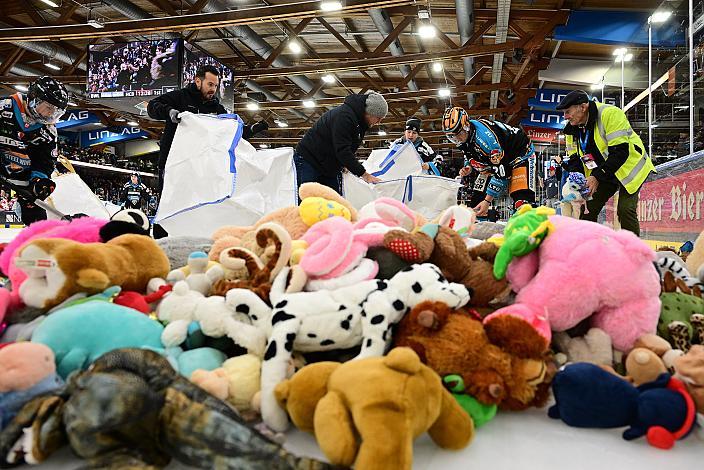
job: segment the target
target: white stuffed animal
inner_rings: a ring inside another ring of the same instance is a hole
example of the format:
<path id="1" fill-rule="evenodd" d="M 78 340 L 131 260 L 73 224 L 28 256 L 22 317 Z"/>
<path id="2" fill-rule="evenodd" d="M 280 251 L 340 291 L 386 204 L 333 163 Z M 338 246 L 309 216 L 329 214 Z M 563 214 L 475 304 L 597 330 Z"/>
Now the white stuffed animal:
<path id="1" fill-rule="evenodd" d="M 574 218 L 579 218 L 581 209 L 581 206 L 585 206 L 585 214 L 588 213 L 586 205 L 588 191 L 586 188 L 586 180 L 585 176 L 577 172 L 571 172 L 562 188 L 562 197 L 561 202 L 565 203 L 562 209 L 563 213 L 561 215 Z"/>
<path id="2" fill-rule="evenodd" d="M 187 267 L 173 270 L 168 273 L 166 280 L 170 283 L 175 283 L 179 281 L 183 281 L 187 282 L 191 290 L 197 291 L 204 295 L 208 295 L 213 284 L 217 281 L 223 278 L 225 274 L 224 270 L 220 265 L 209 260 L 207 254 L 201 251 L 197 251 L 190 254 L 188 260 Z"/>

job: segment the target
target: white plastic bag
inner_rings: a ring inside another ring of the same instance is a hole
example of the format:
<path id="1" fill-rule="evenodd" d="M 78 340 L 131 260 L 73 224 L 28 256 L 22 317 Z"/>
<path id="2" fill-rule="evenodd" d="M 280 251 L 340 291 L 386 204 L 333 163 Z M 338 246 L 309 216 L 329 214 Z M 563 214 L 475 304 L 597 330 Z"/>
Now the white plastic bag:
<path id="1" fill-rule="evenodd" d="M 92 191 L 76 172 L 70 162 L 63 157 L 59 157 L 58 163 L 66 167 L 69 171 L 68 173 L 53 175 L 52 179 L 57 186 L 46 202 L 61 212 L 66 215 L 70 215 L 82 213 L 92 217 L 106 219 L 110 219 L 110 214 L 103 203 Z M 59 217 L 47 210 L 47 217 L 50 219 L 58 219 Z"/>
<path id="2" fill-rule="evenodd" d="M 411 208 L 430 220 L 436 217 L 446 208 L 457 203 L 457 192 L 461 185 L 455 180 L 437 176 L 422 175 L 422 161 L 415 148 L 409 142 L 389 149 L 374 150 L 363 165 L 367 171 L 383 180 L 380 184 L 370 184 L 349 173 L 343 173 L 343 195 L 355 208 L 359 209 L 368 203 L 380 197 L 390 197 L 405 203 Z"/>
<path id="3" fill-rule="evenodd" d="M 226 225 L 251 225 L 266 214 L 279 208 L 297 204 L 292 148 L 257 150 L 241 137 L 243 125 L 236 115 L 211 116 L 182 113 L 166 165 L 163 192 L 155 219 L 171 235 L 186 235 L 210 237 L 215 230 Z"/>

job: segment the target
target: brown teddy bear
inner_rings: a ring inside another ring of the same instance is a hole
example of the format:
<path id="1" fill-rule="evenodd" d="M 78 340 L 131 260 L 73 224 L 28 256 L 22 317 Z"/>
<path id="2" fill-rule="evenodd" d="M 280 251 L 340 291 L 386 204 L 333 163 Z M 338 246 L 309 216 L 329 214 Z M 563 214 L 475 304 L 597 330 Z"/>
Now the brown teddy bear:
<path id="1" fill-rule="evenodd" d="M 503 409 L 519 410 L 534 406 L 542 406 L 548 398 L 549 384 L 552 374 L 550 361 L 546 361 L 547 351 L 541 356 L 526 359 L 513 356 L 492 343 L 480 320 L 466 311 L 452 309 L 442 302 L 422 302 L 402 319 L 394 336 L 394 346 L 408 346 L 418 353 L 422 361 L 442 376 L 459 374 L 467 386 L 466 392 L 484 404 L 497 404 Z"/>
<path id="2" fill-rule="evenodd" d="M 449 281 L 463 284 L 470 289 L 471 300 L 468 305 L 475 307 L 488 307 L 493 304 L 500 303 L 509 295 L 510 288 L 506 279 L 496 280 L 493 275 L 493 262 L 499 247 L 488 241 L 468 250 L 464 241 L 456 231 L 446 227 L 434 225 L 426 225 L 419 231 L 414 233 L 398 230 L 391 230 L 384 236 L 384 246 L 406 261 L 414 263 L 430 262 L 438 266 Z"/>
<path id="3" fill-rule="evenodd" d="M 314 433 L 320 448 L 332 464 L 363 470 L 412 469 L 413 439 L 427 431 L 436 444 L 447 449 L 460 449 L 468 445 L 474 434 L 473 421 L 443 386 L 437 374 L 421 363 L 417 355 L 409 348 L 395 348 L 387 356 L 355 360 L 344 363 L 320 362 L 305 366 L 290 379 L 278 384 L 275 390 L 277 400 L 288 412 L 294 424 L 300 429 Z"/>
<path id="4" fill-rule="evenodd" d="M 264 216 L 252 226 L 226 226 L 219 229 L 213 234 L 214 243 L 209 253 L 209 258 L 214 261 L 218 261 L 221 253 L 224 249 L 234 247 L 243 247 L 255 250 L 256 246 L 254 231 L 260 226 L 268 222 L 274 222 L 284 227 L 289 234 L 292 240 L 299 240 L 312 224 L 314 218 L 306 217 L 306 205 L 285 207 L 274 211 Z M 332 202 L 337 210 L 345 212 L 347 218 L 353 222 L 357 220 L 357 210 L 334 190 L 326 186 L 316 183 L 303 183 L 299 189 L 299 196 L 303 201 L 307 198 L 321 198 Z M 262 252 L 255 252 L 258 256 L 262 256 Z"/>

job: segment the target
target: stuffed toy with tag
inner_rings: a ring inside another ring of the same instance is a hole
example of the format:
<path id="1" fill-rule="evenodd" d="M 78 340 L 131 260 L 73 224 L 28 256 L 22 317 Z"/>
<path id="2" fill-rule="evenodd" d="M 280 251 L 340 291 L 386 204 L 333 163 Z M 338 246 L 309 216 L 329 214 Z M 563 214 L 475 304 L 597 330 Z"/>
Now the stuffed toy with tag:
<path id="1" fill-rule="evenodd" d="M 22 342 L 10 344 L 0 349 L 0 431 L 8 424 L 26 402 L 39 395 L 55 390 L 63 385 L 63 380 L 57 375 L 53 350 L 42 344 Z"/>
<path id="2" fill-rule="evenodd" d="M 38 308 L 49 309 L 76 293 L 83 292 L 91 294 L 100 292 L 110 286 L 116 285 L 131 291 L 145 292 L 148 282 L 153 278 L 164 278 L 169 271 L 169 263 L 165 254 L 151 238 L 141 235 L 126 234 L 113 239 L 105 243 L 81 243 L 64 239 L 37 239 L 23 246 L 14 262 L 21 269 L 27 274 L 28 278 L 20 287 L 20 296 L 25 304 Z"/>
<path id="3" fill-rule="evenodd" d="M 435 443 L 442 448 L 457 450 L 467 447 L 474 435 L 473 421 L 444 387 L 436 373 L 421 363 L 417 355 L 409 348 L 395 348 L 387 356 L 356 360 L 344 363 L 322 362 L 306 366 L 289 379 L 279 384 L 275 391 L 278 402 L 287 411 L 297 428 L 314 434 L 321 449 L 332 464 L 363 470 L 392 468 L 403 470 L 411 470 L 413 460 L 413 440 L 427 431 Z"/>
<path id="4" fill-rule="evenodd" d="M 504 409 L 519 410 L 534 406 L 543 406 L 548 396 L 550 377 L 547 350 L 543 350 L 530 359 L 524 359 L 510 354 L 493 344 L 483 327 L 480 319 L 465 309 L 455 310 L 443 303 L 426 301 L 415 306 L 399 323 L 393 338 L 393 345 L 409 347 L 417 353 L 423 362 L 442 376 L 457 374 L 467 386 L 463 391 L 486 405 L 497 405 Z"/>
<path id="5" fill-rule="evenodd" d="M 653 265 L 655 253 L 633 233 L 623 230 L 615 231 L 601 224 L 554 215 L 549 217 L 550 234 L 541 235 L 534 229 L 528 229 L 517 238 L 518 250 L 510 249 L 507 277 L 516 296 L 515 303 L 500 309 L 484 319 L 485 326 L 498 344 L 506 350 L 521 354 L 521 345 L 514 342 L 519 330 L 530 330 L 539 334 L 546 346 L 551 342 L 551 331 L 567 331 L 587 319 L 592 327 L 600 328 L 610 336 L 615 349 L 624 352 L 629 351 L 637 339 L 644 334 L 655 332 L 661 307 L 659 274 Z M 495 262 L 495 275 L 499 256 L 513 233 L 507 233 L 506 240 L 500 249 Z M 556 289 L 563 285 L 579 286 L 573 289 Z M 541 243 L 535 244 L 531 240 L 538 241 L 543 236 Z M 543 225 L 536 220 L 533 225 Z M 520 249 L 521 239 L 525 249 Z M 502 335 L 506 330 L 512 333 Z"/>
<path id="6" fill-rule="evenodd" d="M 698 412 L 704 414 L 704 346 L 700 345 L 695 345 L 685 354 L 674 359 L 673 363 L 676 377 L 680 379 L 685 385 L 695 403 Z"/>
<path id="7" fill-rule="evenodd" d="M 645 436 L 649 444 L 660 449 L 671 449 L 676 441 L 688 435 L 694 427 L 696 411 L 693 401 L 682 382 L 666 373 L 659 376 L 656 380 L 636 387 L 627 381 L 602 369 L 595 365 L 587 363 L 576 363 L 566 367 L 554 377 L 552 386 L 556 403 L 547 412 L 551 418 L 560 419 L 570 426 L 590 428 L 606 428 L 629 427 L 623 433 L 624 440 L 632 440 Z"/>
<path id="8" fill-rule="evenodd" d="M 316 198 L 314 203 L 297 206 L 291 206 L 278 209 L 263 217 L 252 226 L 241 227 L 227 226 L 218 229 L 213 235 L 214 242 L 209 254 L 211 260 L 218 261 L 221 253 L 226 248 L 243 246 L 243 239 L 254 236 L 250 234 L 263 224 L 270 222 L 276 223 L 283 227 L 289 234 L 292 240 L 300 239 L 303 235 L 313 224 L 334 216 L 342 216 L 351 221 L 357 221 L 357 210 L 346 200 L 334 190 L 318 183 L 304 183 L 299 188 L 299 196 L 302 201 L 310 197 Z M 323 203 L 321 198 L 327 201 Z"/>

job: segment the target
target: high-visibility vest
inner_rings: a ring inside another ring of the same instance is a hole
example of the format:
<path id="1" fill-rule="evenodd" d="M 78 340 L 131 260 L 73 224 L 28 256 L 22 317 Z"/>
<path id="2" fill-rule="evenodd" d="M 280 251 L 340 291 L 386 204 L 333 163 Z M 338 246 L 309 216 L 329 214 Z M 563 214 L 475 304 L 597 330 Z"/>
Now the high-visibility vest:
<path id="1" fill-rule="evenodd" d="M 608 159 L 608 147 L 628 143 L 629 149 L 629 155 L 625 163 L 616 171 L 615 176 L 630 194 L 634 194 L 641 186 L 651 172 L 655 172 L 655 168 L 650 158 L 647 154 L 641 138 L 633 130 L 624 112 L 619 107 L 596 102 L 597 109 L 596 132 L 592 129 L 595 143 L 604 160 Z M 577 152 L 577 146 L 572 135 L 566 135 L 566 149 L 568 156 Z M 589 176 L 591 172 L 582 161 L 585 171 L 585 175 Z"/>

